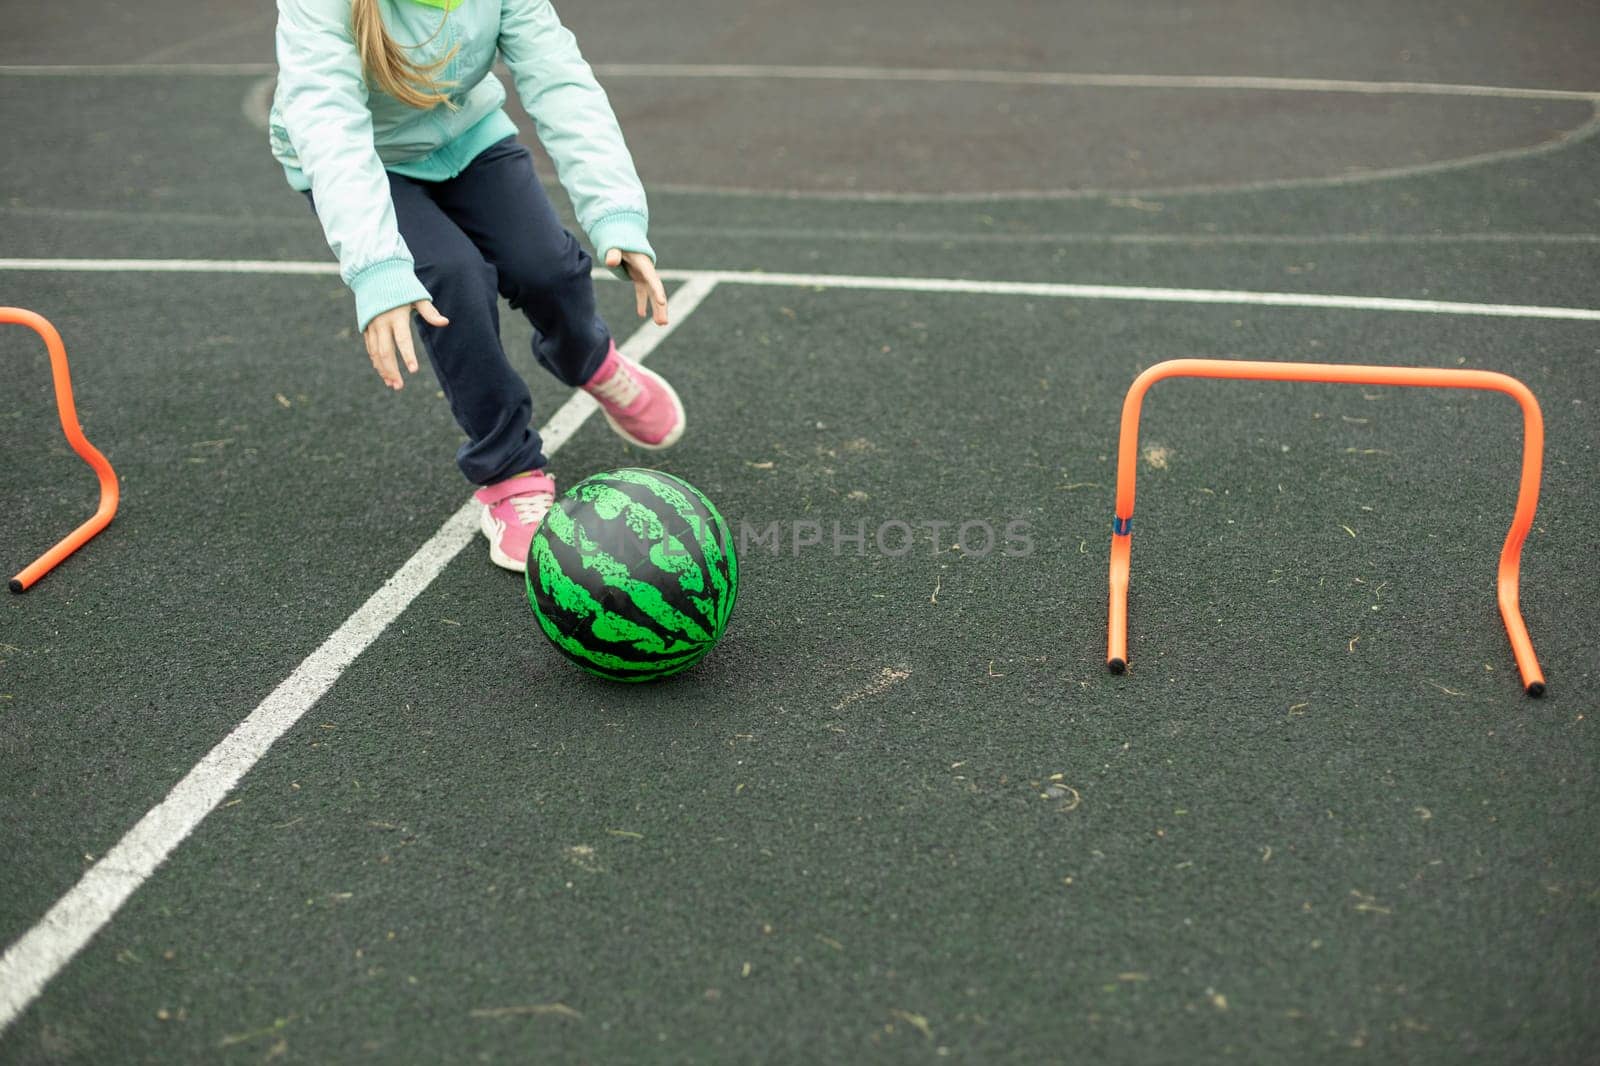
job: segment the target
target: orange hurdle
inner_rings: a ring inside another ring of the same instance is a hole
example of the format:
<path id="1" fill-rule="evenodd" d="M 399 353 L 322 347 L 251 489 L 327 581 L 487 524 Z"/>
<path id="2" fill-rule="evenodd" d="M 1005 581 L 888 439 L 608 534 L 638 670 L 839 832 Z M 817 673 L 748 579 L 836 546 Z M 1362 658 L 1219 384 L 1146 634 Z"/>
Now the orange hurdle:
<path id="1" fill-rule="evenodd" d="M 1268 380 L 1481 389 L 1505 393 L 1518 400 L 1524 415 L 1524 445 L 1519 493 L 1511 527 L 1500 555 L 1498 571 L 1498 604 L 1526 693 L 1537 698 L 1545 692 L 1545 682 L 1519 608 L 1520 553 L 1536 509 L 1541 474 L 1544 437 L 1542 414 L 1534 395 L 1521 381 L 1503 374 L 1485 371 L 1332 364 L 1257 362 L 1204 359 L 1178 359 L 1155 364 L 1136 377 L 1125 398 L 1121 422 L 1114 526 L 1111 547 L 1107 666 L 1115 674 L 1127 669 L 1126 625 L 1139 420 L 1143 397 L 1153 383 L 1169 377 Z"/>
<path id="2" fill-rule="evenodd" d="M 40 315 L 18 308 L 0 307 L 0 323 L 27 325 L 42 337 L 49 352 L 58 412 L 64 434 L 76 453 L 94 469 L 100 481 L 100 503 L 94 515 L 9 581 L 9 587 L 14 594 L 24 592 L 69 555 L 102 530 L 112 519 L 117 509 L 119 498 L 119 487 L 116 475 L 106 458 L 86 440 L 78 422 L 71 387 L 67 357 L 60 336 L 51 324 Z"/>

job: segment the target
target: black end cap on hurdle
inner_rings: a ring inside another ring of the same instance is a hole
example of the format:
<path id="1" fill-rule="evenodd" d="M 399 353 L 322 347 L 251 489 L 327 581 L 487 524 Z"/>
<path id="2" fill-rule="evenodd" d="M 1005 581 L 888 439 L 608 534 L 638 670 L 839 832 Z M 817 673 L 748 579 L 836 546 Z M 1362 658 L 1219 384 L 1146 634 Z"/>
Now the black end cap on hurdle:
<path id="1" fill-rule="evenodd" d="M 1526 692 L 1528 696 L 1535 698 L 1542 697 L 1545 693 L 1546 687 L 1543 681 L 1536 681 L 1526 686 Z"/>
<path id="2" fill-rule="evenodd" d="M 1121 658 L 1111 658 L 1107 663 L 1109 671 L 1115 675 L 1123 675 L 1126 671 L 1126 661 Z"/>
<path id="3" fill-rule="evenodd" d="M 27 591 L 19 579 L 14 578 L 9 580 L 9 588 L 11 592 L 20 594 Z"/>

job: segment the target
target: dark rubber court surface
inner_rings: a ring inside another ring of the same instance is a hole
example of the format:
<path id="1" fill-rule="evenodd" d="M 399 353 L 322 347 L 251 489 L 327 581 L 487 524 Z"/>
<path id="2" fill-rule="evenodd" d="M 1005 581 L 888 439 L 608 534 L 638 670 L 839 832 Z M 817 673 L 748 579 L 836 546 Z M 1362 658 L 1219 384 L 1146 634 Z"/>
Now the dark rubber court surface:
<path id="1" fill-rule="evenodd" d="M 664 685 L 619 688 L 578 674 L 538 636 L 517 580 L 471 541 L 0 1033 L 0 1062 L 1150 1062 L 1582 1063 L 1600 1060 L 1600 914 L 1596 444 L 1600 442 L 1600 213 L 1595 66 L 1600 24 L 1582 4 L 1392 4 L 647 4 L 630 0 L 562 10 L 609 90 L 652 198 L 652 235 L 675 284 L 709 270 L 723 278 L 649 357 L 685 397 L 691 428 L 670 453 L 635 453 L 591 418 L 552 460 L 561 483 L 622 464 L 660 466 L 698 485 L 739 528 L 784 530 L 783 545 L 747 543 L 731 632 L 701 667 Z M 351 299 L 333 274 L 244 273 L 232 260 L 330 264 L 316 223 L 273 165 L 257 122 L 272 73 L 271 15 L 256 4 L 89 4 L 48 4 L 0 41 L 0 302 L 44 313 L 66 339 L 84 431 L 118 469 L 124 502 L 113 525 L 25 595 L 0 598 L 0 951 L 22 942 L 116 843 L 445 524 L 469 492 L 450 461 L 459 436 L 426 370 L 397 395 L 380 388 L 353 332 Z M 1522 603 L 1550 692 L 1524 697 L 1494 603 L 1494 568 L 1515 500 L 1522 421 L 1505 396 L 1431 390 L 1181 381 L 1156 386 L 1144 407 L 1127 676 L 1105 672 L 1105 585 L 1120 400 L 1140 369 L 1191 356 L 1481 368 L 1518 376 L 1540 397 L 1548 432 L 1540 510 L 1523 555 Z M 11 575 L 93 511 L 94 481 L 56 427 L 45 348 L 26 329 L 0 326 L 0 562 Z M 1190 301 L 1157 288 L 1508 305 L 1507 314 Z M 567 398 L 528 356 L 527 324 L 507 314 L 508 347 L 533 382 L 541 425 Z M 1026 551 L 961 551 L 953 531 L 965 522 L 1027 529 Z M 1137 287 L 1147 299 L 1078 290 L 983 291 L 989 281 Z M 623 286 L 597 286 L 619 338 L 639 328 Z M 897 521 L 918 527 L 912 551 L 880 551 L 872 532 Z M 67 260 L 216 260 L 184 273 Z M 962 279 L 964 291 L 908 291 L 906 279 Z"/>

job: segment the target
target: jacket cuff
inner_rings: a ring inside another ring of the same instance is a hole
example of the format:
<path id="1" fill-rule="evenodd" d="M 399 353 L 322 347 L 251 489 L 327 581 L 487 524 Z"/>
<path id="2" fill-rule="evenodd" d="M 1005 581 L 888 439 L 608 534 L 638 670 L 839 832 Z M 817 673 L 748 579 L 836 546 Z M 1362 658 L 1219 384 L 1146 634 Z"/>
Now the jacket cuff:
<path id="1" fill-rule="evenodd" d="M 386 311 L 422 300 L 430 299 L 430 295 L 415 275 L 413 262 L 405 259 L 389 259 L 372 264 L 351 277 L 348 283 L 355 296 L 359 329 L 363 332 L 373 318 Z"/>
<path id="2" fill-rule="evenodd" d="M 607 215 L 597 221 L 589 231 L 591 243 L 602 266 L 607 251 L 614 248 L 627 252 L 643 253 L 655 261 L 656 256 L 647 238 L 647 219 L 643 213 L 624 211 Z M 611 272 L 625 281 L 631 276 L 620 267 Z"/>

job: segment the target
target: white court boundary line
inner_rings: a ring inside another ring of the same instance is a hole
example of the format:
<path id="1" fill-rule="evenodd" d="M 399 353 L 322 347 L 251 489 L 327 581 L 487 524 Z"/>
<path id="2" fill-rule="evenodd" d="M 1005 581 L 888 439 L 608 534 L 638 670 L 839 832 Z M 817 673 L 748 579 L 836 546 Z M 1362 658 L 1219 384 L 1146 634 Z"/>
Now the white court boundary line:
<path id="1" fill-rule="evenodd" d="M 596 64 L 594 68 L 597 76 L 678 79 L 809 80 L 965 83 L 1056 87 L 1344 93 L 1396 95 L 1401 94 L 1579 101 L 1600 101 L 1600 91 L 1525 88 L 1468 84 L 1295 78 L 1266 76 L 1121 74 L 1004 70 L 780 65 Z"/>
<path id="2" fill-rule="evenodd" d="M 985 69 L 730 64 L 660 64 L 596 63 L 593 70 L 599 77 L 698 80 L 704 79 L 922 82 L 1094 88 L 1344 93 L 1391 96 L 1395 94 L 1600 102 L 1600 90 L 1549 89 L 1452 83 L 1299 78 L 1243 75 L 1167 75 L 1140 73 L 1123 74 Z M 21 64 L 0 65 L 0 75 L 25 77 L 229 75 L 234 76 L 264 76 L 277 74 L 276 63 L 203 64 L 159 63 L 80 65 Z"/>
<path id="3" fill-rule="evenodd" d="M 903 277 L 669 269 L 660 272 L 663 279 L 717 284 L 953 294 L 1016 295 L 1069 299 L 1349 310 L 1582 321 L 1600 321 L 1600 309 L 1269 291 L 1204 289 Z M 211 273 L 281 275 L 337 275 L 337 266 L 330 262 L 257 260 L 0 258 L 0 270 L 82 272 Z M 608 271 L 595 271 L 596 279 L 615 280 Z"/>
<path id="4" fill-rule="evenodd" d="M 42 919 L 0 956 L 0 1034 L 24 1011 L 58 972 L 107 924 L 123 904 L 292 726 L 330 689 L 344 671 L 382 633 L 478 533 L 479 504 L 469 500 L 377 591 L 257 706 L 253 712 L 209 752 L 169 793 L 112 847 Z M 715 281 L 695 278 L 671 294 L 672 321 L 665 328 L 643 327 L 621 346 L 630 357 L 642 361 L 690 315 L 715 286 Z M 544 452 L 554 454 L 598 406 L 587 394 L 577 390 L 541 430 Z"/>
<path id="5" fill-rule="evenodd" d="M 215 64 L 195 63 L 68 64 L 12 64 L 0 65 L 0 76 L 31 77 L 115 77 L 138 76 L 250 76 L 276 75 L 278 67 L 275 62 Z"/>

